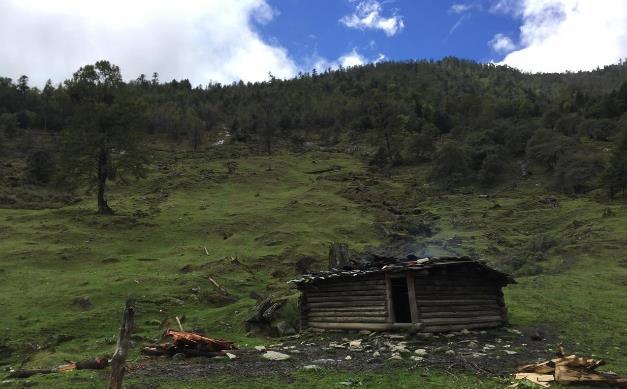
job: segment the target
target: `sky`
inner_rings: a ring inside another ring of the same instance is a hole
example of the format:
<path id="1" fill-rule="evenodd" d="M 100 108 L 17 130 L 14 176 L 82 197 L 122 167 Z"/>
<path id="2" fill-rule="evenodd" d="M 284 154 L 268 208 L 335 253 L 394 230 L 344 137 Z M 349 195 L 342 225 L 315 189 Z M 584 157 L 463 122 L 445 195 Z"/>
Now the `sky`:
<path id="1" fill-rule="evenodd" d="M 126 80 L 158 72 L 161 80 L 188 79 L 195 85 L 205 85 L 211 82 L 257 81 L 268 80 L 269 74 L 281 78 L 295 77 L 299 72 L 321 71 L 370 63 L 416 59 L 439 59 L 450 56 L 508 65 L 527 72 L 556 72 L 590 70 L 627 59 L 627 0 L 249 0 L 109 0 L 105 2 L 90 0 L 0 0 L 0 76 L 16 79 L 23 74 L 29 76 L 31 85 L 42 86 L 48 78 L 57 83 L 69 78 L 80 66 L 104 59 L 119 65 Z"/>

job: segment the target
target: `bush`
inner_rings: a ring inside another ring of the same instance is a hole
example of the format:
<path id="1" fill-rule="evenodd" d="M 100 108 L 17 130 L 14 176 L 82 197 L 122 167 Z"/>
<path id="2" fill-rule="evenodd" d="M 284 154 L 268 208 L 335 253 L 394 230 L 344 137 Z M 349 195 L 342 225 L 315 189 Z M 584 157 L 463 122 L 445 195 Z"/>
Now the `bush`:
<path id="1" fill-rule="evenodd" d="M 544 165 L 549 170 L 553 170 L 561 156 L 574 147 L 575 142 L 570 138 L 550 130 L 542 129 L 535 132 L 535 133 L 529 140 L 527 144 L 527 157 L 533 161 Z"/>
<path id="2" fill-rule="evenodd" d="M 41 151 L 36 151 L 30 154 L 27 159 L 27 175 L 32 181 L 38 184 L 46 184 L 50 182 L 55 172 L 55 164 L 53 159 L 48 151 L 39 150 Z"/>
<path id="3" fill-rule="evenodd" d="M 18 128 L 18 124 L 17 115 L 9 113 L 0 114 L 0 130 L 4 132 L 5 136 L 10 139 L 14 138 L 17 134 Z"/>
<path id="4" fill-rule="evenodd" d="M 560 158 L 555 168 L 554 175 L 554 185 L 560 190 L 568 194 L 582 194 L 598 185 L 598 178 L 604 170 L 604 163 L 598 155 L 589 151 L 582 151 L 576 153 L 565 155 Z"/>
<path id="5" fill-rule="evenodd" d="M 410 138 L 404 151 L 405 160 L 411 163 L 422 163 L 430 160 L 435 150 L 433 138 L 430 134 L 423 132 L 414 135 Z"/>
<path id="6" fill-rule="evenodd" d="M 482 163 L 481 168 L 479 172 L 479 181 L 485 185 L 489 185 L 495 183 L 504 171 L 505 169 L 505 160 L 503 156 L 498 153 L 494 152 L 487 155 L 484 159 Z"/>

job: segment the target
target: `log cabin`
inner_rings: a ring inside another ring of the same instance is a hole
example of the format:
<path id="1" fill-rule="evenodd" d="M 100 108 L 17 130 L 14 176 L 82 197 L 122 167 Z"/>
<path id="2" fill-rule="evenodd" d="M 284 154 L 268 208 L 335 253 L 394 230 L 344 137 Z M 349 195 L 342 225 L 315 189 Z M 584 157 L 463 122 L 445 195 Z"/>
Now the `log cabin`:
<path id="1" fill-rule="evenodd" d="M 423 332 L 438 332 L 499 327 L 507 323 L 507 314 L 502 291 L 503 286 L 515 282 L 512 277 L 488 266 L 482 261 L 464 257 L 413 258 L 397 259 L 393 262 L 354 269 L 337 269 L 304 275 L 300 278 L 292 281 L 301 292 L 299 303 L 301 328 L 381 331 L 402 329 Z"/>

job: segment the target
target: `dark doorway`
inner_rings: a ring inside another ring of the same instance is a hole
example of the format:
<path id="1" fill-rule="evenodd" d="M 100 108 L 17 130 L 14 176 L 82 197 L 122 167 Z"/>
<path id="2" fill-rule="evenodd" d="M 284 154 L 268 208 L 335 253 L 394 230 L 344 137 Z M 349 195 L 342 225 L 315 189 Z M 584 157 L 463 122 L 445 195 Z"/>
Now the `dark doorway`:
<path id="1" fill-rule="evenodd" d="M 395 322 L 400 323 L 412 323 L 409 302 L 409 298 L 406 277 L 401 278 L 391 278 L 391 287 L 392 303 L 394 312 Z"/>

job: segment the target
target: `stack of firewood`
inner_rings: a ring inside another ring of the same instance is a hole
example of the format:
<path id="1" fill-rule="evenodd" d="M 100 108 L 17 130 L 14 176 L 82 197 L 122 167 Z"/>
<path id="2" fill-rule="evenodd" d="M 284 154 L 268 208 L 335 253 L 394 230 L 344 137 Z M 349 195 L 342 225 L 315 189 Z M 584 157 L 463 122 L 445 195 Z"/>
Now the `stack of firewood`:
<path id="1" fill-rule="evenodd" d="M 226 355 L 226 350 L 236 350 L 237 348 L 233 342 L 217 339 L 209 338 L 193 332 L 177 331 L 169 329 L 165 332 L 165 336 L 172 340 L 161 344 L 147 346 L 142 349 L 142 353 L 146 355 L 157 356 L 173 356 L 176 354 L 182 354 L 188 357 L 195 357 L 199 356 L 210 357 L 221 356 Z"/>

